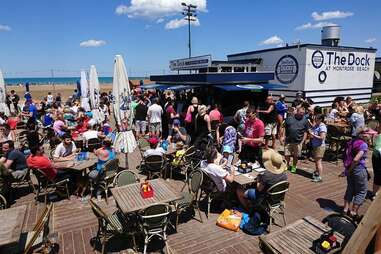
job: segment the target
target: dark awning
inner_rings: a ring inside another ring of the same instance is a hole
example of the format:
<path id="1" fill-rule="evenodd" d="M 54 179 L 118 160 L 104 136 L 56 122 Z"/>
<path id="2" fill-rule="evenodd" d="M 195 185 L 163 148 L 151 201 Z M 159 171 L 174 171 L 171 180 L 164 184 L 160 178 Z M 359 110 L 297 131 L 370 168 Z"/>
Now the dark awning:
<path id="1" fill-rule="evenodd" d="M 267 84 L 247 84 L 227 85 L 213 85 L 213 86 L 226 91 L 231 91 L 258 90 L 264 90 L 262 89 L 269 90 L 286 88 L 288 87 L 286 85 L 274 84 L 265 83 Z"/>

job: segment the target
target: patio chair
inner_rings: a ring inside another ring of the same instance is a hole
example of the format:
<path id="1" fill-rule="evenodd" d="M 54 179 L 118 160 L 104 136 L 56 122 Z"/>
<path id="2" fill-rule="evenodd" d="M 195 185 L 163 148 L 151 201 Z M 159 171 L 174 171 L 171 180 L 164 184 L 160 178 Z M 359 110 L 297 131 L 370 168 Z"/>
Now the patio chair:
<path id="1" fill-rule="evenodd" d="M 170 176 L 171 179 L 172 177 L 173 170 L 174 170 L 178 169 L 181 174 L 185 175 L 185 181 L 183 182 L 187 183 L 188 178 L 188 174 L 195 168 L 199 166 L 200 160 L 199 160 L 195 157 L 197 150 L 197 148 L 193 146 L 190 146 L 185 152 L 180 159 L 180 161 L 178 165 L 174 166 L 171 167 Z"/>
<path id="2" fill-rule="evenodd" d="M 136 173 L 133 172 L 129 170 L 123 170 L 116 175 L 113 182 L 113 186 L 115 187 L 119 187 L 135 183 L 139 182 L 139 178 Z"/>
<path id="3" fill-rule="evenodd" d="M 330 150 L 335 152 L 335 159 L 338 164 L 339 154 L 343 154 L 343 150 L 347 141 L 351 139 L 351 137 L 343 135 L 345 134 L 341 132 L 336 128 L 337 127 L 331 125 L 327 125 L 327 141 L 329 145 L 329 148 Z M 335 151 L 334 149 L 335 147 Z"/>
<path id="4" fill-rule="evenodd" d="M 27 184 L 31 189 L 32 187 L 33 192 L 35 192 L 35 188 L 30 176 L 30 169 L 29 167 L 25 175 L 20 179 L 13 179 L 12 182 L 12 187 L 18 187 Z"/>
<path id="5" fill-rule="evenodd" d="M 206 215 L 209 219 L 210 207 L 212 200 L 224 194 L 218 190 L 217 187 L 215 183 L 212 179 L 207 173 L 202 170 L 201 171 L 203 174 L 203 181 L 201 187 L 200 200 L 203 192 L 206 196 L 207 202 L 207 210 Z"/>
<path id="6" fill-rule="evenodd" d="M 105 193 L 106 204 L 108 201 L 108 190 L 113 187 L 113 182 L 115 177 L 119 171 L 119 159 L 117 158 L 110 160 L 105 163 L 103 173 L 100 180 L 99 181 L 99 186 Z"/>
<path id="7" fill-rule="evenodd" d="M 261 208 L 268 214 L 269 218 L 269 225 L 268 229 L 269 233 L 271 230 L 272 222 L 273 218 L 275 221 L 274 215 L 277 214 L 282 215 L 283 219 L 284 226 L 288 225 L 286 220 L 285 213 L 285 196 L 289 188 L 289 182 L 287 181 L 282 181 L 270 187 L 267 191 L 266 196 L 263 201 L 259 204 L 260 208 Z"/>
<path id="8" fill-rule="evenodd" d="M 25 123 L 21 121 L 16 124 L 16 129 L 26 129 L 27 128 L 26 123 Z"/>
<path id="9" fill-rule="evenodd" d="M 140 169 L 148 173 L 148 179 L 152 179 L 153 176 L 156 176 L 160 178 L 163 176 L 163 172 L 165 165 L 165 160 L 162 156 L 158 155 L 152 155 L 145 157 L 140 166 Z"/>
<path id="10" fill-rule="evenodd" d="M 98 227 L 97 234 L 95 238 L 102 244 L 102 249 L 101 254 L 105 253 L 105 248 L 108 241 L 113 237 L 119 235 L 124 235 L 131 236 L 133 240 L 133 244 L 134 250 L 136 250 L 136 246 L 135 233 L 136 235 L 135 224 L 128 225 L 128 219 L 122 213 L 118 211 L 113 214 L 109 216 L 90 198 L 89 203 L 95 216 L 97 217 L 98 221 Z M 94 244 L 94 251 L 96 246 Z"/>
<path id="11" fill-rule="evenodd" d="M 189 208 L 195 209 L 195 207 L 198 211 L 201 223 L 203 223 L 202 217 L 201 214 L 198 203 L 198 196 L 200 189 L 201 186 L 203 182 L 203 172 L 199 169 L 194 171 L 190 174 L 190 178 L 188 188 L 188 192 L 182 192 L 183 199 L 182 197 L 182 199 L 175 202 L 176 214 L 176 222 L 175 229 L 177 230 L 178 223 L 178 219 L 181 212 L 184 211 Z"/>
<path id="12" fill-rule="evenodd" d="M 69 180 L 68 178 L 58 181 L 53 180 L 49 180 L 45 175 L 40 169 L 33 169 L 32 172 L 35 176 L 37 180 L 38 185 L 35 194 L 35 199 L 36 205 L 38 200 L 38 199 L 42 192 L 44 195 L 44 202 L 46 205 L 47 201 L 47 197 L 49 193 L 56 192 L 60 195 L 61 194 L 60 190 L 64 191 L 68 199 L 70 199 L 69 189 L 68 186 Z"/>
<path id="13" fill-rule="evenodd" d="M 47 205 L 42 213 L 39 217 L 36 224 L 32 230 L 32 231 L 22 234 L 20 244 L 21 244 L 20 249 L 22 249 L 24 254 L 35 253 L 47 253 L 48 249 L 50 249 L 51 244 L 48 237 L 49 231 L 49 225 L 50 215 L 53 208 L 53 204 Z M 22 240 L 25 239 L 25 243 L 24 240 Z"/>
<path id="14" fill-rule="evenodd" d="M 23 144 L 22 145 L 26 142 L 27 142 L 27 138 L 28 132 L 26 129 L 25 131 L 21 131 L 17 136 L 16 134 L 17 141 L 21 144 L 19 145 Z"/>
<path id="15" fill-rule="evenodd" d="M 97 138 L 93 138 L 88 140 L 87 139 L 86 146 L 86 150 L 90 152 L 92 152 L 96 149 L 100 148 L 102 146 L 101 141 Z"/>
<path id="16" fill-rule="evenodd" d="M 167 238 L 166 233 L 167 226 L 169 222 L 169 217 L 171 210 L 170 206 L 166 204 L 155 204 L 145 209 L 140 215 L 141 221 L 141 227 L 145 236 L 144 249 L 143 253 L 146 254 L 148 244 L 154 236 L 161 238 L 164 242 L 166 247 L 167 253 L 169 253 L 167 244 L 166 243 Z"/>
<path id="17" fill-rule="evenodd" d="M 0 210 L 6 209 L 7 207 L 7 202 L 6 198 L 2 195 L 0 193 Z"/>

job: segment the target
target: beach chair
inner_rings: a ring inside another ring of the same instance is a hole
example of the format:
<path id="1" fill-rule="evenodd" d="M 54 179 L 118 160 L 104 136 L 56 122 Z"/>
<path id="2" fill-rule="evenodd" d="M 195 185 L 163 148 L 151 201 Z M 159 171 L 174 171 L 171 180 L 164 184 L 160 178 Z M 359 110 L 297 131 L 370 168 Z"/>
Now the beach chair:
<path id="1" fill-rule="evenodd" d="M 127 217 L 125 217 L 122 213 L 118 211 L 113 214 L 109 216 L 90 198 L 89 203 L 95 216 L 97 217 L 98 221 L 98 227 L 97 234 L 95 238 L 97 240 L 101 243 L 102 247 L 101 254 L 105 253 L 105 248 L 108 241 L 113 237 L 119 235 L 126 235 L 132 237 L 134 250 L 136 250 L 136 246 L 135 235 L 137 233 L 136 229 L 136 225 L 129 221 Z M 94 244 L 94 251 L 96 246 Z"/>
<path id="2" fill-rule="evenodd" d="M 140 215 L 141 227 L 145 237 L 143 254 L 147 254 L 147 247 L 152 238 L 156 236 L 162 239 L 166 247 L 166 253 L 169 253 L 168 247 L 166 241 L 167 240 L 166 231 L 169 222 L 169 218 L 171 211 L 170 205 L 164 204 L 155 204 L 151 206 L 142 211 Z"/>
<path id="3" fill-rule="evenodd" d="M 196 169 L 198 170 L 195 170 L 190 174 L 188 188 L 188 192 L 182 192 L 183 199 L 182 197 L 182 199 L 175 202 L 176 216 L 176 222 L 175 229 L 177 230 L 179 215 L 184 211 L 189 208 L 193 209 L 197 209 L 200 219 L 201 223 L 204 223 L 203 222 L 200 209 L 198 203 L 198 196 L 201 186 L 203 182 L 203 173 L 200 169 Z"/>
<path id="4" fill-rule="evenodd" d="M 137 174 L 129 170 L 123 170 L 116 175 L 113 182 L 113 187 L 119 187 L 135 183 L 139 182 L 139 178 Z"/>
<path id="5" fill-rule="evenodd" d="M 59 195 L 62 193 L 61 190 L 64 191 L 64 192 L 67 197 L 67 199 L 70 199 L 69 189 L 68 187 L 69 179 L 64 179 L 60 181 L 50 180 L 48 179 L 40 169 L 33 169 L 32 172 L 35 176 L 38 184 L 35 193 L 35 199 L 36 205 L 39 197 L 42 193 L 44 196 L 44 202 L 46 205 L 47 201 L 47 197 L 49 193 L 57 192 Z"/>

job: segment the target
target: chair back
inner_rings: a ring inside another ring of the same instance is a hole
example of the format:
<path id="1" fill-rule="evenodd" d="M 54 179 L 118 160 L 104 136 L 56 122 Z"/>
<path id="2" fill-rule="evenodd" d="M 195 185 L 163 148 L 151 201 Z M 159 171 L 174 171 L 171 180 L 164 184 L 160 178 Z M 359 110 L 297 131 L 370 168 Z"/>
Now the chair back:
<path id="1" fill-rule="evenodd" d="M 203 176 L 203 180 L 201 186 L 201 190 L 205 192 L 206 193 L 210 193 L 218 191 L 217 187 L 215 183 L 209 175 L 209 174 L 202 170 L 199 170 L 202 172 Z"/>
<path id="2" fill-rule="evenodd" d="M 138 176 L 133 172 L 129 170 L 123 170 L 116 175 L 114 179 L 114 186 L 119 187 L 135 183 L 137 183 L 139 180 Z"/>
<path id="3" fill-rule="evenodd" d="M 280 205 L 284 200 L 286 192 L 288 191 L 289 187 L 289 182 L 287 181 L 282 181 L 270 187 L 267 191 L 267 195 L 266 200 L 267 204 L 271 207 Z"/>
<path id="4" fill-rule="evenodd" d="M 163 233 L 166 229 L 167 225 L 169 221 L 169 215 L 171 211 L 171 209 L 169 205 L 165 204 L 155 204 L 150 206 L 143 211 L 141 215 L 142 224 L 144 231 L 149 231 L 153 229 L 156 229 L 154 230 L 160 229 Z"/>
<path id="5" fill-rule="evenodd" d="M 160 172 L 164 165 L 164 159 L 162 156 L 158 155 L 150 155 L 145 158 L 145 164 L 147 171 L 156 172 Z"/>
<path id="6" fill-rule="evenodd" d="M 2 195 L 0 193 L 0 210 L 6 209 L 7 207 L 7 202 L 6 198 Z"/>
<path id="7" fill-rule="evenodd" d="M 117 158 L 110 160 L 105 163 L 104 166 L 104 172 L 106 175 L 107 176 L 115 174 L 116 175 L 118 173 L 119 169 L 119 159 Z"/>
<path id="8" fill-rule="evenodd" d="M 89 203 L 95 216 L 97 217 L 99 226 L 102 232 L 103 230 L 103 232 L 107 231 L 107 225 L 110 225 L 113 230 L 119 232 L 120 232 L 123 230 L 110 221 L 106 213 L 91 199 L 90 198 Z"/>
<path id="9" fill-rule="evenodd" d="M 101 147 L 101 143 L 99 139 L 97 138 L 93 138 L 88 140 L 87 141 L 87 147 L 88 151 L 92 151 Z"/>
<path id="10" fill-rule="evenodd" d="M 39 187 L 42 187 L 47 185 L 49 181 L 48 179 L 43 172 L 39 169 L 33 169 L 32 172 L 35 176 L 37 180 Z"/>
<path id="11" fill-rule="evenodd" d="M 24 122 L 21 121 L 16 124 L 16 129 L 26 129 L 27 126 L 26 125 Z"/>
<path id="12" fill-rule="evenodd" d="M 198 192 L 203 182 L 203 172 L 199 169 L 197 169 L 192 172 L 190 176 L 190 182 L 189 187 L 190 191 L 193 195 L 197 195 Z"/>
<path id="13" fill-rule="evenodd" d="M 48 205 L 47 205 L 43 212 L 38 219 L 37 222 L 32 231 L 32 235 L 30 239 L 26 244 L 24 251 L 24 254 L 25 254 L 29 253 L 35 242 L 41 233 L 43 231 L 43 235 L 42 239 L 46 239 L 46 238 L 49 233 L 49 224 L 50 214 L 53 208 L 53 204 L 52 203 Z"/>

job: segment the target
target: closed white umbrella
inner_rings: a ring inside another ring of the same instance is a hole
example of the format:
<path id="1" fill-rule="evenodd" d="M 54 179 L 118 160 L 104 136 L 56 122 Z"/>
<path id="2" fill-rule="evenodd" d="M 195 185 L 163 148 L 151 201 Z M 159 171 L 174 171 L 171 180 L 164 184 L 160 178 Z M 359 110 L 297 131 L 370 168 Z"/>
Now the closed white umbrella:
<path id="1" fill-rule="evenodd" d="M 5 84 L 2 72 L 0 69 L 0 112 L 4 112 L 5 115 L 8 116 L 10 115 L 10 112 L 8 106 L 6 104 L 6 93 Z"/>
<path id="2" fill-rule="evenodd" d="M 96 69 L 97 68 L 93 65 L 92 64 L 90 68 L 89 81 L 90 99 L 93 116 L 94 121 L 95 120 L 99 123 L 101 122 L 105 119 L 103 114 L 101 114 L 99 110 L 100 94 L 100 90 L 98 76 Z"/>
<path id="3" fill-rule="evenodd" d="M 81 84 L 81 108 L 82 106 L 85 110 L 86 111 L 91 111 L 91 109 L 89 103 L 89 90 L 88 83 L 85 71 L 81 71 L 80 86 Z"/>
<path id="4" fill-rule="evenodd" d="M 131 129 L 133 117 L 131 105 L 131 94 L 127 72 L 125 66 L 124 61 L 121 55 L 116 55 L 114 62 L 113 89 L 113 108 L 115 120 L 119 128 L 119 131 L 116 136 L 114 143 L 114 147 L 117 152 L 121 152 L 126 154 L 126 168 L 128 168 L 128 153 L 132 152 L 136 149 L 137 145 L 136 141 Z M 126 125 L 121 123 L 127 122 L 127 129 L 125 129 Z"/>

